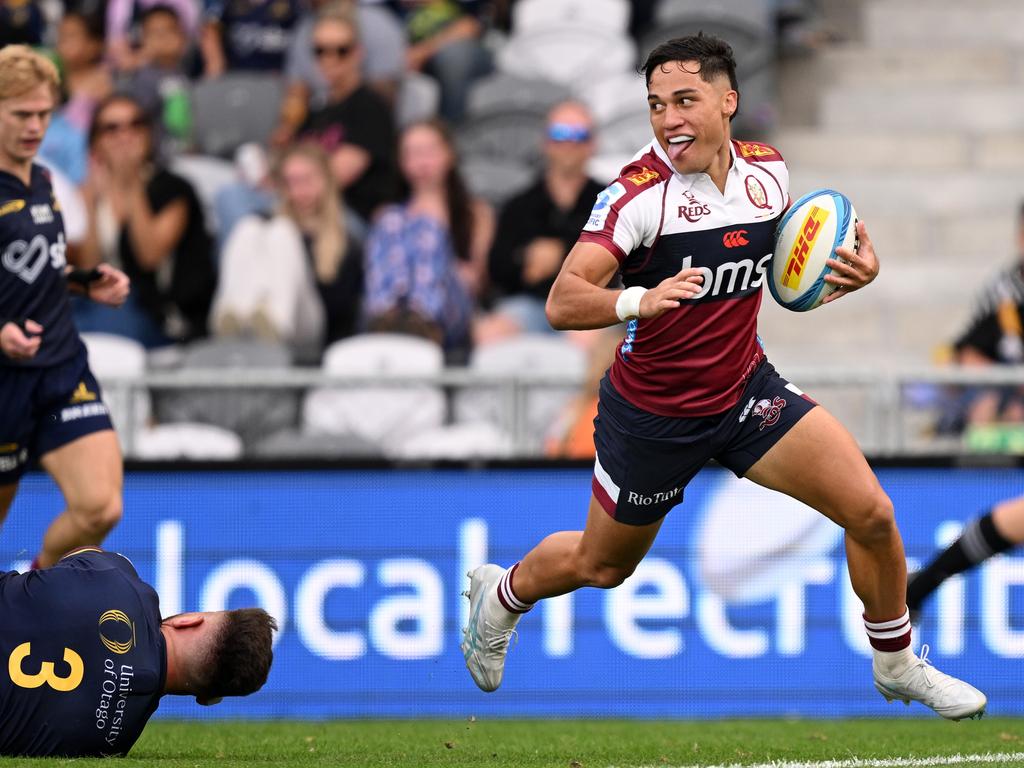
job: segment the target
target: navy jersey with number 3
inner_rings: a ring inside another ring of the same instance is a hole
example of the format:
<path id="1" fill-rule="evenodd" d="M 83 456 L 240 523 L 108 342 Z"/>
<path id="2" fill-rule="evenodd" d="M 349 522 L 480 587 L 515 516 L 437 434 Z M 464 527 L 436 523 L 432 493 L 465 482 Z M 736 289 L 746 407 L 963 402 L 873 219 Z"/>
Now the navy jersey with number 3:
<path id="1" fill-rule="evenodd" d="M 43 326 L 43 340 L 38 352 L 31 360 L 15 362 L 0 353 L 0 366 L 47 367 L 70 359 L 77 353 L 81 343 L 73 321 L 64 270 L 66 263 L 66 241 L 60 208 L 54 196 L 48 172 L 40 166 L 33 163 L 29 187 L 13 174 L 0 171 L 0 316 L 10 319 L 31 319 Z"/>
<path id="2" fill-rule="evenodd" d="M 90 756 L 127 754 L 158 705 L 166 678 L 166 647 L 161 633 L 158 597 L 152 588 L 140 580 L 131 563 L 119 554 L 90 549 L 69 555 L 52 568 L 21 574 L 14 572 L 0 574 L 0 755 L 55 756 Z"/>

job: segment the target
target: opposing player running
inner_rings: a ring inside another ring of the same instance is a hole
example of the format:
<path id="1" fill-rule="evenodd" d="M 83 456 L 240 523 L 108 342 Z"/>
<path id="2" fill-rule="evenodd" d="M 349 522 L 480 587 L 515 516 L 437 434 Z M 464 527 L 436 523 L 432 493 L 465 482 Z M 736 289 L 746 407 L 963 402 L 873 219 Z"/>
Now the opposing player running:
<path id="1" fill-rule="evenodd" d="M 9 46 L 0 50 L 0 523 L 4 519 L 16 493 L 19 480 L 31 459 L 38 458 L 43 468 L 54 477 L 65 498 L 66 510 L 51 523 L 35 561 L 37 568 L 53 564 L 64 553 L 79 546 L 100 543 L 121 516 L 122 461 L 119 445 L 97 383 L 89 369 L 86 351 L 74 325 L 68 296 L 69 286 L 97 302 L 119 307 L 129 294 L 129 279 L 120 271 L 106 264 L 89 273 L 66 267 L 64 222 L 46 170 L 32 162 L 49 124 L 59 86 L 57 70 L 49 60 L 24 46 Z"/>
<path id="2" fill-rule="evenodd" d="M 119 554 L 88 548 L 67 555 L 54 566 L 24 574 L 0 572 L 0 756 L 121 756 L 130 750 L 165 694 L 191 695 L 201 704 L 215 704 L 222 696 L 242 696 L 257 691 L 266 681 L 272 660 L 272 631 L 277 624 L 265 611 L 253 608 L 178 615 L 161 620 L 157 593 L 139 577 L 131 563 Z"/>
<path id="3" fill-rule="evenodd" d="M 872 647 L 874 684 L 887 700 L 920 701 L 950 720 L 981 715 L 987 698 L 968 684 L 937 671 L 911 650 L 911 627 L 905 602 L 906 564 L 892 506 L 852 437 L 831 415 L 778 374 L 766 358 L 756 333 L 756 320 L 776 225 L 789 203 L 787 167 L 778 151 L 766 144 L 731 141 L 730 124 L 740 102 L 731 47 L 717 38 L 699 35 L 669 41 L 651 52 L 645 65 L 653 140 L 598 198 L 589 221 L 558 275 L 547 302 L 548 319 L 558 329 L 590 329 L 628 321 L 626 335 L 602 384 L 595 428 L 596 459 L 586 530 L 555 532 L 509 569 L 485 564 L 470 573 L 470 619 L 462 645 L 468 668 L 480 689 L 493 692 L 501 683 L 510 635 L 519 620 L 537 601 L 588 586 L 610 588 L 623 583 L 647 553 L 667 512 L 682 500 L 686 484 L 712 458 L 740 476 L 808 503 L 844 528 L 848 566 L 853 587 L 865 606 L 865 626 Z M 837 249 L 848 262 L 830 261 L 835 274 L 825 278 L 839 287 L 828 302 L 869 284 L 878 273 L 878 262 L 863 223 L 858 225 L 859 251 Z M 603 288 L 620 271 L 626 290 Z"/>

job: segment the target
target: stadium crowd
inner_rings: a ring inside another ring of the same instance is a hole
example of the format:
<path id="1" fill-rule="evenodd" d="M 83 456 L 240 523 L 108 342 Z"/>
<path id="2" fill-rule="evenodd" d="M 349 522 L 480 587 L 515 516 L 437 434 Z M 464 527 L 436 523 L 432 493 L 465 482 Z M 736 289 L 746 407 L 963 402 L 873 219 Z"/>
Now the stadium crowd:
<path id="1" fill-rule="evenodd" d="M 252 339 L 281 346 L 296 365 L 319 365 L 331 343 L 371 331 L 415 335 L 440 346 L 446 366 L 469 364 L 475 352 L 515 337 L 550 334 L 542 306 L 548 290 L 601 188 L 651 135 L 641 97 L 626 98 L 608 82 L 643 90 L 635 65 L 653 42 L 695 26 L 731 23 L 752 42 L 737 49 L 751 55 L 739 65 L 769 74 L 778 51 L 810 44 L 816 27 L 813 2 L 770 0 L 738 3 L 735 18 L 701 16 L 695 3 L 663 0 L 581 2 L 412 0 L 373 2 L 346 0 L 70 0 L 64 3 L 3 0 L 0 5 L 0 44 L 26 43 L 50 54 L 62 73 L 62 100 L 38 156 L 52 171 L 63 210 L 72 264 L 86 269 L 105 262 L 127 272 L 134 286 L 125 307 L 117 309 L 75 300 L 75 315 L 81 332 L 114 334 L 164 352 L 207 339 Z M 735 125 L 738 135 L 763 137 L 773 124 L 771 77 L 753 80 Z M 579 333 L 564 342 L 582 378 L 586 356 L 605 360 L 608 346 L 598 334 Z M 570 403 L 559 422 L 571 430 L 577 405 Z M 547 436 L 550 447 L 567 445 L 566 434 Z"/>

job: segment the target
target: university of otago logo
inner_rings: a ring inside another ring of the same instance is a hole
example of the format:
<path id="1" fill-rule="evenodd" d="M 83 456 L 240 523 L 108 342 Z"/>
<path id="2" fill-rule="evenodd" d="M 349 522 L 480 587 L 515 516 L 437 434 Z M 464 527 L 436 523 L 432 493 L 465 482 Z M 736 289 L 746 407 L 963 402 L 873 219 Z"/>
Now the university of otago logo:
<path id="1" fill-rule="evenodd" d="M 101 642 L 107 649 L 116 654 L 121 655 L 128 653 L 135 645 L 136 641 L 134 624 L 125 613 L 119 610 L 110 610 L 103 613 L 99 619 L 99 634 Z"/>

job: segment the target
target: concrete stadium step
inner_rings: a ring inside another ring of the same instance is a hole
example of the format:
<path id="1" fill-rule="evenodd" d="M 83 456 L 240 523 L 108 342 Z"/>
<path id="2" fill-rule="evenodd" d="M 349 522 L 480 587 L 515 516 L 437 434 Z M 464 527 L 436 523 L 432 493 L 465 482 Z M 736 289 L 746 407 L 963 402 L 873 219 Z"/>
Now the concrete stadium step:
<path id="1" fill-rule="evenodd" d="M 870 45 L 880 47 L 899 47 L 932 46 L 936 51 L 937 57 L 942 55 L 941 49 L 948 44 L 960 47 L 972 44 L 991 47 L 1008 46 L 1024 48 L 1024 26 L 1021 22 L 1021 4 L 1016 0 L 972 0 L 968 3 L 954 0 L 928 0 L 924 2 L 905 0 L 875 0 L 866 5 L 864 11 L 864 37 Z"/>
<path id="2" fill-rule="evenodd" d="M 950 85 L 932 84 L 880 87 L 864 85 L 831 85 L 823 92 L 819 109 L 819 119 L 821 128 L 847 132 L 870 132 L 890 130 L 910 141 L 919 132 L 948 132 L 952 130 L 973 135 L 981 135 L 1024 131 L 1024 89 L 1019 84 L 974 86 L 952 92 Z"/>
<path id="3" fill-rule="evenodd" d="M 973 149 L 967 137 L 952 132 L 921 134 L 909 139 L 890 131 L 873 133 L 830 131 L 811 129 L 792 129 L 777 132 L 770 142 L 780 150 L 791 169 L 816 168 L 834 170 L 864 170 L 875 169 L 889 171 L 893 169 L 916 170 L 950 170 L 969 167 Z"/>
<path id="4" fill-rule="evenodd" d="M 837 85 L 859 85 L 884 86 L 935 84 L 961 85 L 965 84 L 996 85 L 1020 82 L 1024 65 L 1024 54 L 1011 49 L 992 47 L 949 47 L 937 54 L 934 46 L 926 44 L 918 48 L 908 48 L 902 45 L 894 48 L 875 48 L 858 45 L 842 45 L 823 51 L 819 59 L 820 73 L 825 82 Z"/>
<path id="5" fill-rule="evenodd" d="M 842 192 L 851 199 L 860 216 L 869 221 L 876 216 L 908 216 L 943 214 L 953 216 L 968 216 L 983 212 L 986 216 L 1009 214 L 1016 210 L 1022 194 L 1020 174 L 1013 171 L 980 171 L 918 172 L 896 169 L 884 174 L 874 171 L 838 171 L 822 169 L 794 169 L 791 174 L 790 191 L 794 199 L 814 189 L 828 187 Z"/>
<path id="6" fill-rule="evenodd" d="M 961 216 L 937 215 L 922 215 L 916 216 L 880 214 L 869 216 L 858 209 L 858 213 L 865 221 L 884 270 L 893 263 L 917 265 L 929 264 L 966 266 L 971 269 L 992 272 L 1009 263 L 1015 250 L 1015 230 L 1017 219 L 1014 213 L 993 214 L 975 213 Z"/>

